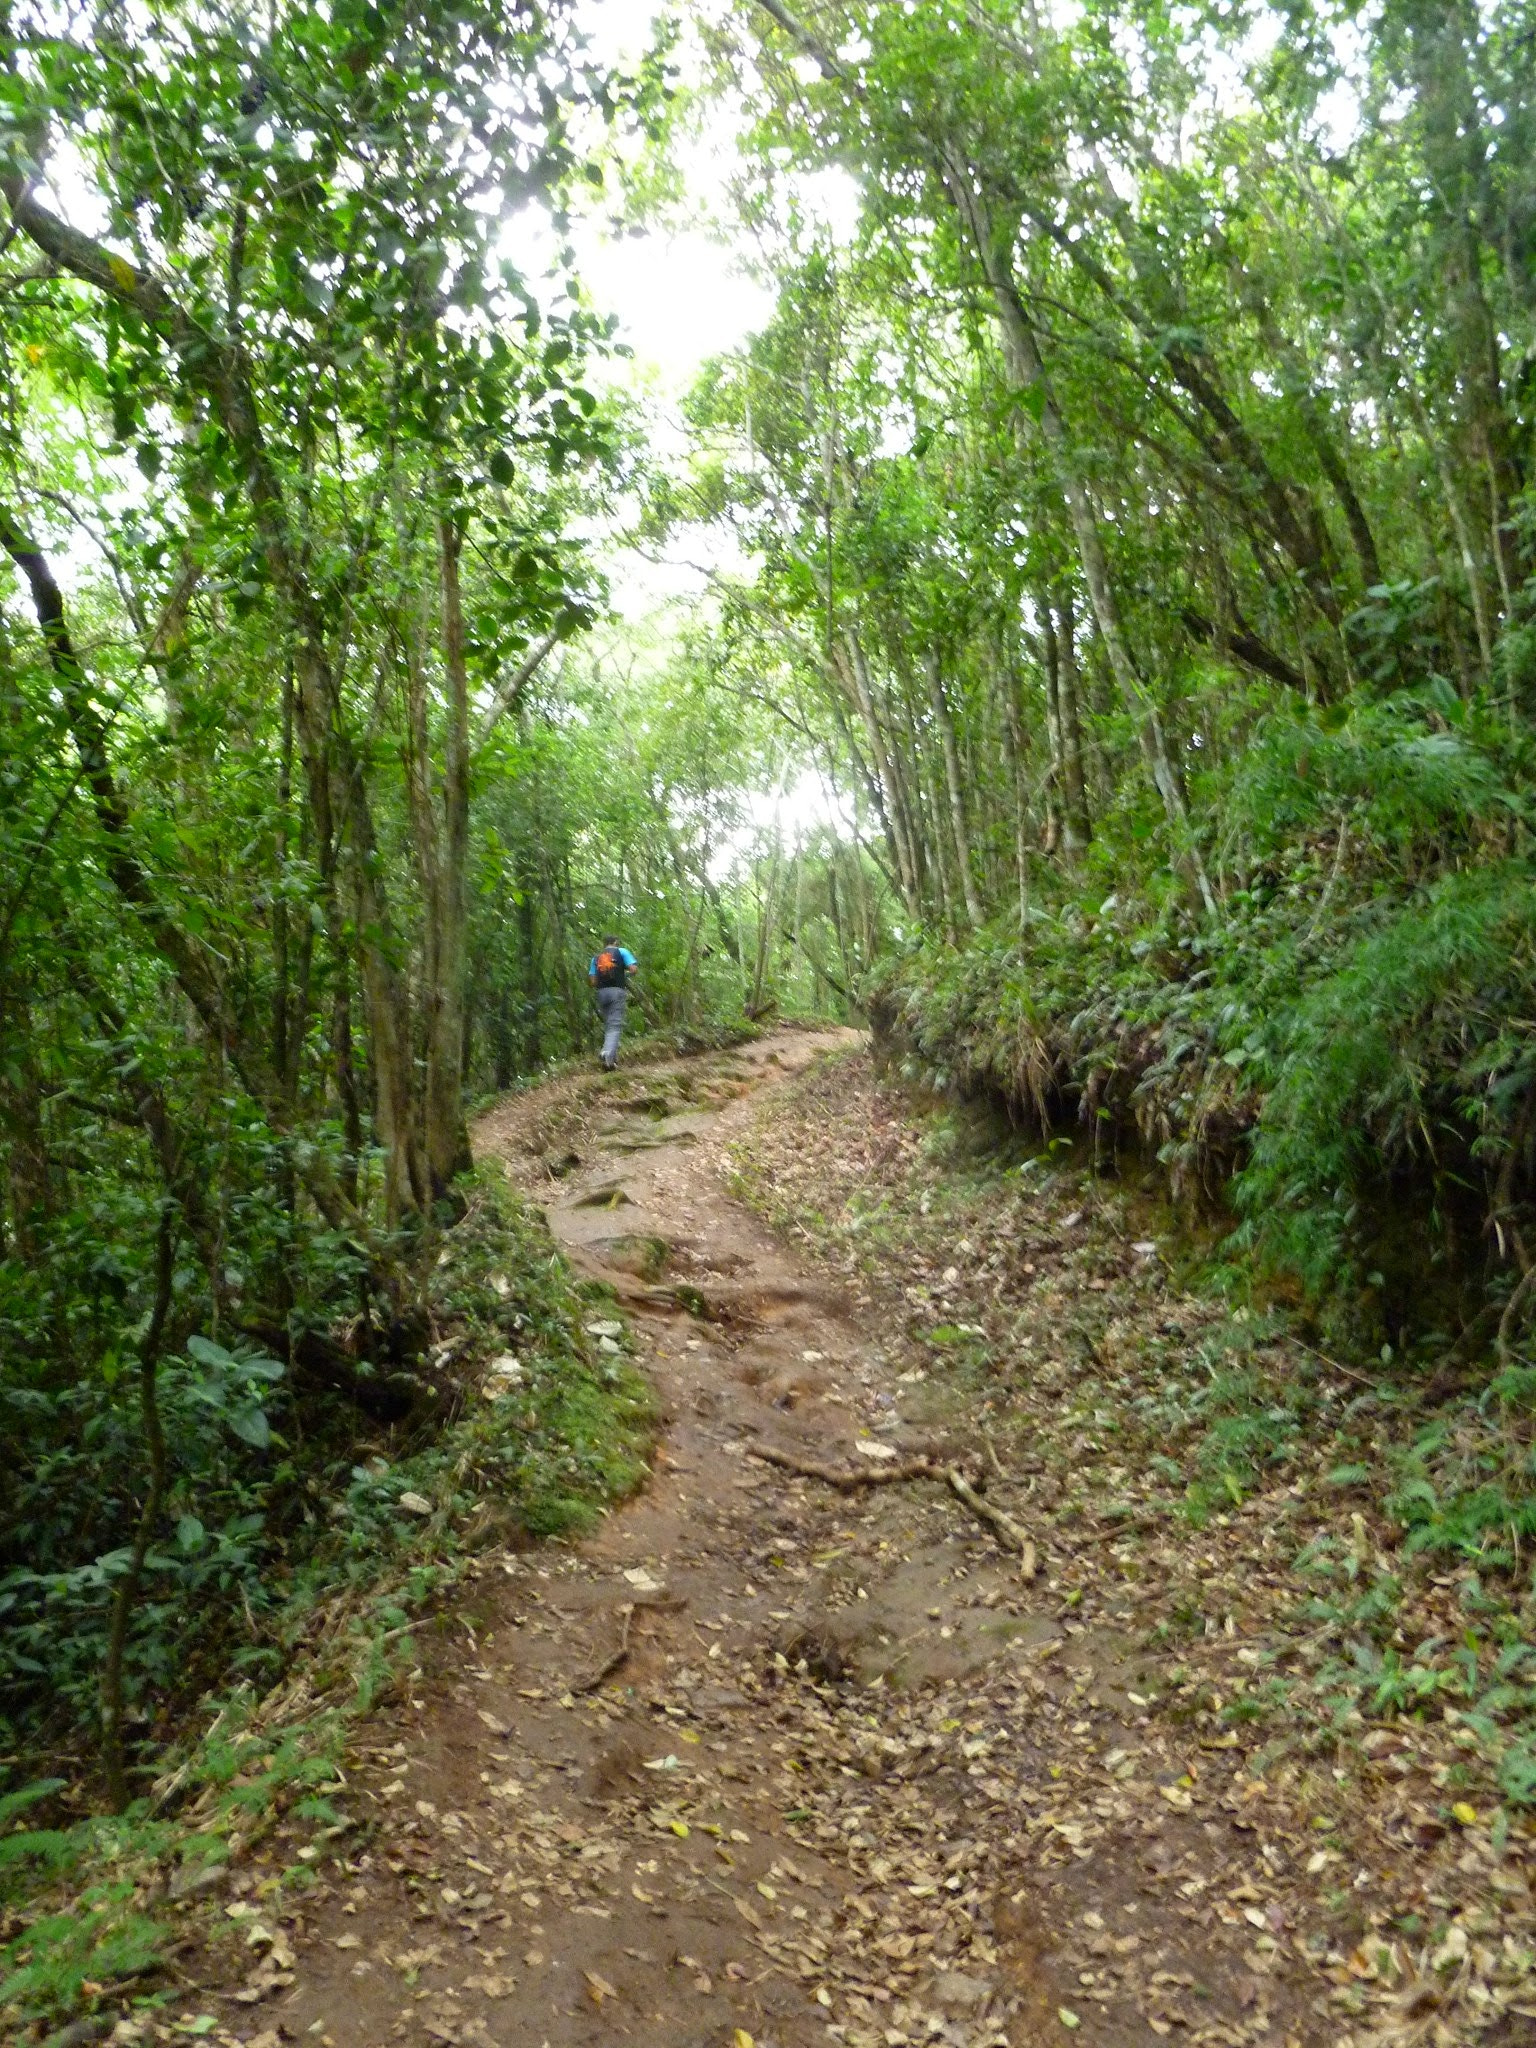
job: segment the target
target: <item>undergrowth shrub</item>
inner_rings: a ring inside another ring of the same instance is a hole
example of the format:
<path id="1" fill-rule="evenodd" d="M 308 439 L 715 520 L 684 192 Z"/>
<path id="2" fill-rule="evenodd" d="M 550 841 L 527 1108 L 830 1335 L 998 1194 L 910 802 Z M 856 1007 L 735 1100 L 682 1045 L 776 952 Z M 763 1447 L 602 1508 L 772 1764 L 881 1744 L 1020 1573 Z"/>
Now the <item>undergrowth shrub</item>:
<path id="1" fill-rule="evenodd" d="M 1207 857 L 1220 886 L 1219 914 L 1208 920 L 1117 850 L 1113 892 L 1090 861 L 1075 892 L 1032 900 L 1022 934 L 1015 916 L 957 944 L 931 933 L 875 972 L 867 993 L 873 1021 L 926 1083 L 999 1092 L 1038 1134 L 1078 1126 L 1106 1161 L 1128 1142 L 1155 1152 L 1176 1190 L 1236 1210 L 1237 1247 L 1303 1294 L 1337 1341 L 1397 1348 L 1462 1321 L 1507 1283 L 1508 1222 L 1494 1207 L 1530 1198 L 1528 1104 L 1536 1077 L 1536 882 L 1527 822 L 1531 745 L 1488 706 L 1464 704 L 1439 684 L 1334 713 L 1271 715 L 1220 787 L 1201 790 L 1200 814 L 1222 820 Z"/>
<path id="2" fill-rule="evenodd" d="M 1536 872 L 1523 856 L 1439 876 L 1346 949 L 1335 967 L 1273 1017 L 1256 1075 L 1264 1089 L 1248 1163 L 1236 1182 L 1237 1205 L 1253 1222 L 1251 1237 L 1270 1258 L 1296 1271 L 1314 1297 L 1355 1274 L 1360 1204 L 1390 1169 L 1447 1152 L 1458 1165 L 1479 1139 L 1496 1153 L 1512 1102 L 1522 1098 L 1536 1076 L 1536 1040 L 1527 1021 L 1536 992 Z"/>
<path id="3" fill-rule="evenodd" d="M 650 1389 L 610 1335 L 608 1290 L 574 1282 L 542 1222 L 491 1168 L 461 1182 L 465 1210 L 431 1269 L 428 1304 L 451 1394 L 434 1422 L 300 1445 L 285 1379 L 236 1367 L 213 1406 L 166 1374 L 174 1489 L 153 1555 L 150 1591 L 135 1612 L 128 1672 L 137 1718 L 133 1802 L 122 1816 L 91 1812 L 89 1725 L 113 1559 L 80 1555 L 82 1530 L 60 1511 L 48 1528 L 56 1553 L 0 1580 L 7 1625 L 0 1633 L 13 1790 L 0 1790 L 0 2025 L 60 2016 L 154 1967 L 167 1927 L 149 1905 L 154 1873 L 223 1861 L 233 1844 L 290 1817 L 322 1832 L 341 1823 L 332 1800 L 349 1725 L 388 1685 L 413 1621 L 451 1589 L 480 1541 L 578 1532 L 643 1478 L 655 1409 Z M 61 1727 L 74 1744 L 71 1776 L 35 1776 L 43 1734 Z M 208 1448 L 199 1427 L 219 1426 L 242 1455 Z M 251 1385 L 266 1396 L 257 1424 Z M 49 1711 L 45 1682 L 64 1697 Z"/>
<path id="4" fill-rule="evenodd" d="M 482 1171 L 464 1183 L 465 1211 L 428 1270 L 427 1311 L 438 1336 L 431 1360 L 439 1396 L 431 1412 L 382 1423 L 339 1395 L 298 1386 L 286 1362 L 189 1332 L 159 1372 L 159 1404 L 167 1442 L 169 1491 L 131 1627 L 125 1673 L 136 1742 L 148 1760 L 198 1694 L 242 1681 L 264 1688 L 283 1672 L 316 1601 L 387 1576 L 417 1543 L 419 1519 L 400 1504 L 405 1497 L 437 1499 L 445 1513 L 491 1496 L 504 1523 L 536 1536 L 577 1530 L 640 1478 L 650 1413 L 650 1393 L 622 1356 L 605 1355 L 583 1325 L 591 1299 L 573 1284 L 542 1224 L 513 1197 L 499 1171 Z M 88 1759 L 112 1598 L 126 1562 L 143 1479 L 143 1433 L 117 1385 L 132 1356 L 127 1342 L 121 1367 L 64 1385 L 0 1383 L 0 1415 L 15 1455 L 0 1498 L 0 1746 L 19 1763 L 39 1753 Z M 513 1363 L 494 1401 L 480 1398 L 484 1362 L 494 1353 Z"/>

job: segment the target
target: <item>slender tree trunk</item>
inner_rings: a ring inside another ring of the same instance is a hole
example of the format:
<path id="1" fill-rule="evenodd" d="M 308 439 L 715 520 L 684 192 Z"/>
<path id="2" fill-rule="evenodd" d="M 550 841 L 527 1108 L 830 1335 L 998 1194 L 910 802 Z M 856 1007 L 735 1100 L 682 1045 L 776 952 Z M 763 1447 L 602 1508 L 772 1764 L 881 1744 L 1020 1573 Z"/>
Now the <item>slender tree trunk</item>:
<path id="1" fill-rule="evenodd" d="M 955 726 L 944 688 L 941 665 L 937 650 L 926 650 L 923 662 L 928 688 L 929 703 L 940 738 L 951 829 L 959 881 L 959 891 L 971 929 L 979 929 L 985 917 L 976 891 Z"/>
<path id="2" fill-rule="evenodd" d="M 858 819 L 855 815 L 850 855 L 857 922 L 856 942 L 848 958 L 851 982 L 874 959 L 879 948 L 878 924 L 868 877 L 864 864 L 864 844 Z"/>
<path id="3" fill-rule="evenodd" d="M 274 851 L 278 880 L 272 915 L 273 983 L 271 1065 L 279 1078 L 286 1074 L 289 1062 L 288 1037 L 290 1022 L 290 909 L 286 884 L 289 850 L 294 715 L 292 667 L 286 665 L 281 692 L 281 726 L 277 797 L 277 825 Z"/>
<path id="4" fill-rule="evenodd" d="M 111 1808 L 120 1814 L 129 1803 L 124 1737 L 124 1698 L 123 1673 L 128 1631 L 141 1583 L 149 1546 L 160 1519 L 167 1487 L 167 1453 L 158 1402 L 158 1371 L 173 1294 L 175 1238 L 173 1213 L 168 1203 L 162 1210 L 157 1240 L 156 1288 L 151 1315 L 139 1350 L 139 1400 L 146 1449 L 147 1471 L 144 1498 L 127 1565 L 115 1588 L 101 1682 L 103 1764 Z"/>
<path id="5" fill-rule="evenodd" d="M 1076 624 L 1071 596 L 1063 593 L 1054 609 L 1047 597 L 1045 617 L 1053 619 L 1057 656 L 1057 694 L 1062 748 L 1064 814 L 1067 850 L 1071 858 L 1078 858 L 1092 837 L 1092 823 L 1085 778 L 1080 710 L 1080 681 L 1076 649 Z"/>
<path id="6" fill-rule="evenodd" d="M 426 993 L 425 1153 L 433 1197 L 440 1200 L 456 1175 L 469 1166 L 469 1145 L 463 1110 L 463 1073 L 469 823 L 469 697 L 459 565 L 463 537 L 452 516 L 444 514 L 439 527 L 444 672 L 447 686 L 441 858 L 436 867 L 434 977 Z"/>
<path id="7" fill-rule="evenodd" d="M 1312 373 L 1304 357 L 1282 329 L 1257 279 L 1239 265 L 1235 271 L 1244 302 L 1255 318 L 1269 355 L 1278 368 L 1289 398 L 1298 407 L 1309 441 L 1343 514 L 1360 571 L 1363 587 L 1368 589 L 1382 583 L 1383 577 L 1377 542 L 1368 515 L 1351 478 L 1345 457 L 1336 446 L 1325 406 L 1316 395 Z"/>
<path id="8" fill-rule="evenodd" d="M 55 1210 L 58 1190 L 47 1146 L 42 1107 L 44 1086 L 37 1061 L 31 1007 L 25 996 L 13 996 L 7 1007 L 6 1022 L 16 1051 L 0 1060 L 0 1131 L 6 1138 L 6 1162 L 15 1244 L 23 1259 L 30 1261 L 37 1251 L 36 1225 Z"/>
<path id="9" fill-rule="evenodd" d="M 360 1163 L 364 1146 L 362 1096 L 357 1077 L 352 1017 L 351 960 L 345 952 L 338 959 L 332 1017 L 332 1055 L 346 1148 L 341 1173 L 349 1201 L 357 1201 Z"/>
<path id="10" fill-rule="evenodd" d="M 920 841 L 925 847 L 925 872 L 936 887 L 937 905 L 945 933 L 953 940 L 959 937 L 961 918 L 951 867 L 953 857 L 952 846 L 944 829 L 929 829 L 943 817 L 944 808 L 937 791 L 942 771 L 935 768 L 932 749 L 923 746 L 920 739 L 916 748 L 915 773 L 921 806 L 922 823 Z"/>
<path id="11" fill-rule="evenodd" d="M 0 172 L 0 187 L 9 203 L 13 225 L 60 268 L 136 314 L 176 357 L 189 385 L 205 398 L 229 439 L 243 479 L 262 558 L 292 624 L 300 738 L 316 821 L 329 816 L 332 783 L 340 797 L 358 902 L 358 944 L 375 1074 L 378 1137 L 386 1155 L 386 1182 L 391 1215 L 425 1202 L 427 1190 L 413 1123 L 408 1011 L 363 759 L 349 731 L 335 669 L 327 651 L 326 612 L 308 572 L 306 550 L 296 529 L 280 473 L 268 449 L 241 347 L 187 311 L 156 277 L 140 271 L 52 213 L 20 173 Z M 275 1122 L 281 1110 L 280 1092 L 267 1087 L 210 971 L 163 916 L 155 934 L 202 1013 L 219 1016 L 219 1038 L 235 1056 L 244 1083 Z M 336 1208 L 315 1168 L 310 1190 L 321 1207 Z M 356 1235 L 362 1219 L 347 1218 Z"/>
<path id="12" fill-rule="evenodd" d="M 1026 744 L 1016 681 L 1005 657 L 1000 652 L 994 666 L 993 685 L 1002 709 L 1002 731 L 1011 797 L 1013 825 L 1015 883 L 1020 934 L 1026 929 L 1029 874 L 1029 812 L 1026 779 Z"/>
<path id="13" fill-rule="evenodd" d="M 921 897 L 910 829 L 888 746 L 875 708 L 868 669 L 862 645 L 856 635 L 848 631 L 832 647 L 832 659 L 858 709 L 878 779 L 882 816 L 891 840 L 903 895 L 910 910 L 920 911 Z"/>
<path id="14" fill-rule="evenodd" d="M 393 1225 L 410 1210 L 426 1208 L 430 1196 L 417 1134 L 413 1081 L 413 1052 L 403 987 L 398 968 L 384 957 L 376 936 L 360 943 L 362 989 L 367 1016 L 369 1057 L 373 1086 L 375 1136 L 384 1156 L 385 1215 Z M 378 905 L 377 892 L 358 873 L 359 925 L 365 928 Z"/>
<path id="15" fill-rule="evenodd" d="M 289 895 L 289 876 L 294 738 L 294 682 L 291 661 L 285 664 L 281 691 L 280 734 L 275 855 L 278 882 L 273 909 L 272 1065 L 292 1118 L 296 1109 L 299 1047 L 291 1041 L 299 1032 L 293 1012 L 293 934 Z M 287 1243 L 278 1243 L 272 1280 L 278 1312 L 286 1328 L 292 1308 L 292 1264 Z M 297 1203 L 297 1180 L 289 1147 L 277 1167 L 277 1198 L 291 1234 Z M 303 936 L 311 933 L 310 919 L 299 922 Z"/>
<path id="16" fill-rule="evenodd" d="M 1053 854 L 1064 845 L 1066 834 L 1066 782 L 1065 753 L 1060 706 L 1060 673 L 1059 648 L 1054 619 L 1048 600 L 1040 593 L 1035 601 L 1040 627 L 1039 648 L 1044 685 L 1047 741 L 1049 755 L 1048 810 L 1046 850 Z"/>
<path id="17" fill-rule="evenodd" d="M 782 863 L 782 846 L 776 835 L 772 857 L 769 864 L 766 883 L 758 883 L 758 926 L 750 994 L 746 1009 L 748 1017 L 756 1017 L 764 1011 L 767 971 L 770 958 L 774 924 L 777 914 L 778 895 Z"/>
<path id="18" fill-rule="evenodd" d="M 954 204 L 968 230 L 993 297 L 1010 372 L 1021 391 L 1036 394 L 1041 429 L 1066 502 L 1093 611 L 1117 687 L 1135 722 L 1143 757 L 1208 915 L 1217 908 L 1204 867 L 1188 833 L 1188 810 L 1181 776 L 1169 750 L 1158 707 L 1135 666 L 1122 624 L 1093 503 L 1066 426 L 1051 387 L 1028 314 L 969 166 L 952 152 L 946 157 L 945 176 Z"/>
<path id="19" fill-rule="evenodd" d="M 292 1135 L 284 1094 L 255 1036 L 247 1031 L 214 958 L 199 940 L 170 917 L 134 842 L 131 815 L 113 771 L 106 744 L 106 729 L 91 697 L 88 680 L 70 633 L 63 599 L 45 556 L 32 545 L 0 506 L 0 545 L 26 578 L 103 844 L 103 866 L 119 898 L 135 915 L 213 1041 L 229 1055 L 242 1084 L 279 1135 Z M 366 1242 L 366 1225 L 331 1177 L 322 1158 L 310 1152 L 304 1166 L 305 1184 L 327 1222 Z"/>
<path id="20" fill-rule="evenodd" d="M 902 821 L 910 856 L 914 894 L 910 907 L 915 915 L 924 916 L 932 898 L 932 866 L 926 837 L 919 749 L 909 733 L 908 743 L 892 745 L 891 750 L 894 812 Z"/>
<path id="21" fill-rule="evenodd" d="M 1350 272 L 1364 268 L 1373 337 L 1367 345 L 1387 393 L 1401 391 L 1435 473 L 1466 583 L 1478 642 L 1482 680 L 1492 672 L 1493 634 L 1483 571 L 1468 513 L 1450 455 L 1430 413 L 1411 354 L 1396 344 L 1397 324 L 1393 304 L 1360 258 L 1344 225 L 1325 197 L 1314 191 L 1313 197 Z"/>
<path id="22" fill-rule="evenodd" d="M 1170 277 L 1155 244 L 1143 231 L 1131 206 L 1118 194 L 1096 149 L 1092 153 L 1100 203 L 1114 222 L 1142 293 L 1140 301 L 1122 291 L 1092 253 L 1086 236 L 1073 234 L 1033 210 L 1029 216 L 1156 348 L 1201 413 L 1195 429 L 1214 463 L 1235 481 L 1239 496 L 1252 504 L 1258 524 L 1296 570 L 1303 588 L 1335 631 L 1341 617 L 1327 530 L 1308 491 L 1280 477 L 1220 387 L 1208 354 L 1190 350 L 1177 336 L 1190 318 L 1180 286 Z"/>
<path id="23" fill-rule="evenodd" d="M 904 820 L 917 892 L 916 914 L 931 921 L 942 911 L 943 921 L 949 923 L 949 883 L 942 836 L 935 838 L 931 822 L 941 814 L 930 787 L 924 718 L 914 697 L 909 673 L 903 665 L 895 670 L 887 697 L 887 740 L 900 811 Z"/>
<path id="24" fill-rule="evenodd" d="M 1409 63 L 1419 104 L 1424 153 L 1443 229 L 1443 309 L 1456 352 L 1457 388 L 1474 467 L 1482 473 L 1473 501 L 1487 494 L 1490 504 L 1490 555 L 1506 605 L 1525 579 L 1511 510 L 1520 489 L 1520 474 L 1502 381 L 1500 333 L 1483 282 L 1484 247 L 1478 224 L 1482 182 L 1487 174 L 1486 126 L 1468 53 L 1478 41 L 1482 26 L 1474 0 L 1401 0 L 1408 33 Z"/>
<path id="25" fill-rule="evenodd" d="M 522 1073 L 536 1072 L 544 1057 L 542 1030 L 543 986 L 540 965 L 540 935 L 537 906 L 540 881 L 519 835 L 514 845 L 514 868 L 517 891 L 517 918 L 523 1005 L 523 1018 L 519 1059 Z M 498 1072 L 498 1087 L 510 1086 L 513 1076 L 509 1069 L 503 1076 Z"/>

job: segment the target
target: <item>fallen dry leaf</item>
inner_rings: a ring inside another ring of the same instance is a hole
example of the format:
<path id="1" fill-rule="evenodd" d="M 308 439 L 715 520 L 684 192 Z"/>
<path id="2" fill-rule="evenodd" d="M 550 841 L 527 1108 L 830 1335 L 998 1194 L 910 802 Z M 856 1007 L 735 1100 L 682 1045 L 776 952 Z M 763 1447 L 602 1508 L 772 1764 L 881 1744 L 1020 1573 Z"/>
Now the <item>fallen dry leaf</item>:
<path id="1" fill-rule="evenodd" d="M 618 1990 L 605 1978 L 592 1970 L 584 1970 L 587 1993 L 593 2004 L 600 2010 L 606 2000 L 619 1998 Z"/>

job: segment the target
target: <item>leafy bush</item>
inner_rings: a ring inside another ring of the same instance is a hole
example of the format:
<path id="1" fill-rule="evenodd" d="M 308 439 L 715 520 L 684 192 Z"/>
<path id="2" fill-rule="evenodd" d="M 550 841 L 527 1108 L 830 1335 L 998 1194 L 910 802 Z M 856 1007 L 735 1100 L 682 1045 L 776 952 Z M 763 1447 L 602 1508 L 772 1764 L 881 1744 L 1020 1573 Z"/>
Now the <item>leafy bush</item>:
<path id="1" fill-rule="evenodd" d="M 1273 715 L 1261 728 L 1221 791 L 1204 790 L 1202 808 L 1224 820 L 1211 857 L 1223 884 L 1218 916 L 1204 923 L 1151 883 L 1137 896 L 1116 854 L 1117 891 L 1096 901 L 1091 869 L 1075 891 L 1033 904 L 1024 934 L 997 923 L 960 949 L 928 936 L 875 974 L 867 995 L 877 1027 L 935 1084 L 997 1090 L 1041 1133 L 1078 1124 L 1103 1154 L 1136 1140 L 1155 1151 L 1179 1190 L 1232 1203 L 1241 1222 L 1240 1243 L 1373 1346 L 1442 1316 L 1457 1271 L 1478 1289 L 1504 1284 L 1480 1233 L 1497 1200 L 1530 1197 L 1524 1108 L 1536 1079 L 1536 868 L 1525 850 L 1527 743 L 1486 712 L 1435 688 L 1357 704 L 1348 716 Z M 1518 1150 L 1500 1196 L 1500 1168 Z"/>
<path id="2" fill-rule="evenodd" d="M 318 1386 L 253 1348 L 190 1334 L 158 1375 L 171 1487 L 134 1615 L 126 1669 L 141 1745 L 163 1739 L 197 1693 L 242 1679 L 263 1686 L 279 1675 L 317 1599 L 378 1581 L 412 1552 L 420 1526 L 400 1505 L 408 1493 L 434 1500 L 445 1517 L 486 1495 L 530 1534 L 553 1534 L 583 1527 L 603 1503 L 632 1489 L 641 1475 L 651 1408 L 649 1391 L 623 1358 L 600 1357 L 582 1325 L 584 1304 L 540 1223 L 513 1198 L 498 1171 L 462 1183 L 466 1210 L 429 1269 L 438 1397 L 432 1411 L 381 1424 L 342 1392 Z M 113 1593 L 126 1567 L 142 1482 L 144 1448 L 123 1365 L 75 1383 L 0 1386 L 16 1457 L 8 1478 L 0 1532 L 0 1743 L 21 1754 L 59 1750 L 92 1729 Z M 487 1401 L 478 1392 L 485 1358 L 514 1349 L 521 1368 L 515 1392 Z"/>

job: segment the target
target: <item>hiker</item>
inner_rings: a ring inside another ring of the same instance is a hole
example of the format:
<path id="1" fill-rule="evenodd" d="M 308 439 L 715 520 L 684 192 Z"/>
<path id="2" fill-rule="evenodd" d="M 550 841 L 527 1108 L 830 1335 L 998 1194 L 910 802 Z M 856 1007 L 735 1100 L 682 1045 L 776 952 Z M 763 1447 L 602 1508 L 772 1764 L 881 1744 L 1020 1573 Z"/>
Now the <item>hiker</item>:
<path id="1" fill-rule="evenodd" d="M 616 1068 L 618 1049 L 626 1010 L 629 979 L 638 966 L 636 958 L 614 935 L 603 939 L 601 948 L 589 963 L 588 975 L 596 993 L 596 1000 L 604 1031 L 601 1059 L 605 1070 L 612 1071 Z"/>

